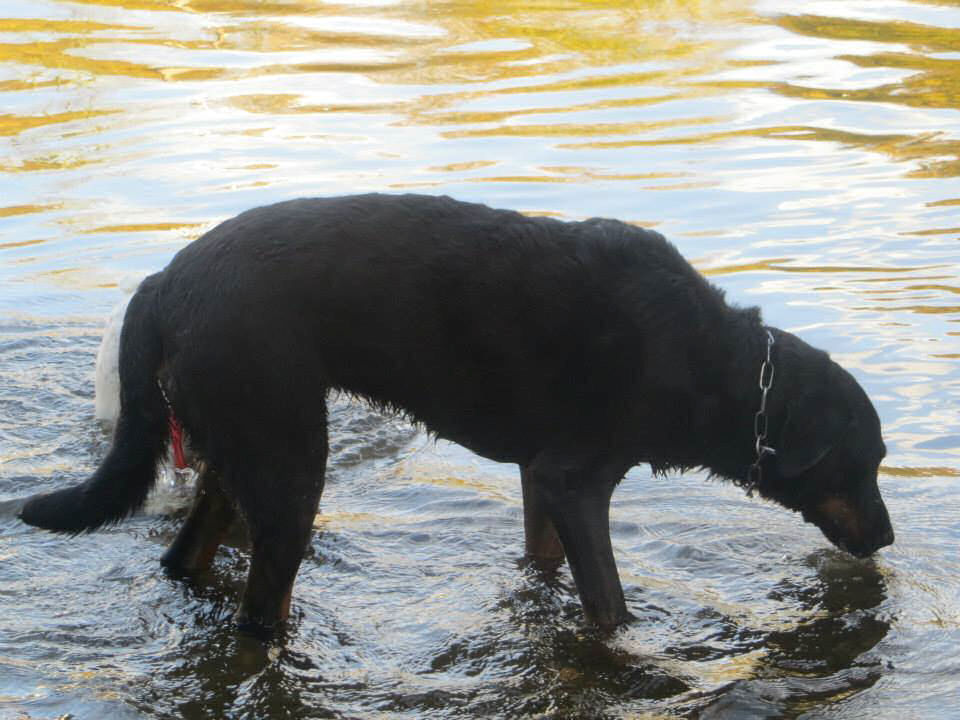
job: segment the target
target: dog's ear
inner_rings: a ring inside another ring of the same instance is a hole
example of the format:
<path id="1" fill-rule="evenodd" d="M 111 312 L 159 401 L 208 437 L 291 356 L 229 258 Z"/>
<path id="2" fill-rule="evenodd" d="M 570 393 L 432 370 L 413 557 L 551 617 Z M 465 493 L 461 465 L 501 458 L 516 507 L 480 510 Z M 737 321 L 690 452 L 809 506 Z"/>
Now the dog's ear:
<path id="1" fill-rule="evenodd" d="M 818 464 L 840 442 L 842 433 L 846 425 L 846 415 L 839 406 L 836 398 L 832 398 L 822 387 L 819 392 L 805 394 L 792 403 L 788 404 L 786 420 L 779 437 L 776 453 L 777 467 L 784 478 L 797 477 Z"/>

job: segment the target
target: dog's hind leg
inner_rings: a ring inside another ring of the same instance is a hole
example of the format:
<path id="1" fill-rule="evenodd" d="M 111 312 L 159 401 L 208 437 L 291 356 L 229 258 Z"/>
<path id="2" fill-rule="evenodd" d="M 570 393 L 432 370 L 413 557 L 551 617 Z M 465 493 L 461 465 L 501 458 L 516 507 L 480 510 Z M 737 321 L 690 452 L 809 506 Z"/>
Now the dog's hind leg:
<path id="1" fill-rule="evenodd" d="M 261 634 L 268 634 L 288 617 L 294 580 L 309 542 L 323 487 L 327 448 L 325 432 L 320 446 L 301 453 L 291 453 L 296 459 L 296 466 L 276 470 L 270 477 L 250 477 L 243 482 L 244 490 L 239 498 L 241 508 L 247 520 L 251 543 L 251 562 L 246 585 L 236 619 L 242 629 Z M 250 492 L 251 482 L 256 490 Z"/>
<path id="2" fill-rule="evenodd" d="M 525 542 L 525 554 L 528 561 L 536 568 L 547 571 L 554 570 L 564 561 L 564 550 L 542 493 L 526 468 L 521 467 L 521 475 L 523 502 Z"/>
<path id="3" fill-rule="evenodd" d="M 195 498 L 186 520 L 172 543 L 161 559 L 161 564 L 173 572 L 187 572 L 203 570 L 208 568 L 223 538 L 236 516 L 236 511 L 232 502 L 222 489 L 219 476 L 213 469 L 206 468 L 198 478 Z"/>
<path id="4" fill-rule="evenodd" d="M 525 475 L 552 520 L 574 578 L 586 618 L 603 628 L 612 628 L 632 618 L 626 606 L 609 535 L 609 505 L 613 490 L 629 465 L 620 466 L 597 460 L 595 453 L 576 455 L 569 453 L 555 454 L 545 453 L 538 456 L 527 468 Z"/>

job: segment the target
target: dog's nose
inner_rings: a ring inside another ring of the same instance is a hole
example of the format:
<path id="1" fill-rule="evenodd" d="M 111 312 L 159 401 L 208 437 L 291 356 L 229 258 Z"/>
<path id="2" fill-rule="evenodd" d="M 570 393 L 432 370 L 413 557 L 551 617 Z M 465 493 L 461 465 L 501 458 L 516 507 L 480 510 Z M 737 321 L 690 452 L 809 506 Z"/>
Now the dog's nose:
<path id="1" fill-rule="evenodd" d="M 862 557 L 867 557 L 882 548 L 893 544 L 894 540 L 894 532 L 891 525 L 888 523 L 883 531 L 878 532 L 869 540 L 865 544 L 860 555 Z"/>
<path id="2" fill-rule="evenodd" d="M 889 526 L 883 535 L 882 535 L 878 544 L 878 548 L 888 546 L 893 544 L 895 539 L 893 528 Z"/>

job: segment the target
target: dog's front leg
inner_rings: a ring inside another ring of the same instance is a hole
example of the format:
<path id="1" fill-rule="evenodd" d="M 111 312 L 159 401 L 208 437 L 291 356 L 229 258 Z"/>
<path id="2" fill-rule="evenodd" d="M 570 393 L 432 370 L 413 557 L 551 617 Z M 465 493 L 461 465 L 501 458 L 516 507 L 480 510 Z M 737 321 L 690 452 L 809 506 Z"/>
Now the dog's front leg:
<path id="1" fill-rule="evenodd" d="M 286 496 L 271 509 L 280 511 L 275 515 L 257 514 L 245 509 L 251 538 L 251 560 L 246 584 L 235 620 L 242 629 L 260 635 L 268 636 L 288 618 L 294 581 L 311 536 L 313 521 L 318 509 L 320 491 L 309 493 L 297 493 Z"/>
<path id="2" fill-rule="evenodd" d="M 563 453 L 540 453 L 524 471 L 525 496 L 535 497 L 549 516 L 564 550 L 576 584 L 586 618 L 603 628 L 612 628 L 632 618 L 627 610 L 609 535 L 609 503 L 614 488 L 629 465 L 600 459 L 601 453 Z"/>
<path id="3" fill-rule="evenodd" d="M 564 549 L 549 512 L 546 500 L 527 468 L 521 467 L 521 480 L 522 484 L 526 559 L 536 568 L 546 571 L 554 570 L 565 560 Z"/>
<path id="4" fill-rule="evenodd" d="M 270 636 L 289 617 L 293 584 L 311 537 L 314 521 L 324 486 L 325 467 L 328 448 L 325 427 L 312 436 L 310 447 L 296 452 L 294 447 L 286 456 L 274 455 L 271 467 L 256 465 L 237 469 L 232 487 L 247 523 L 251 544 L 251 558 L 246 585 L 235 619 L 241 629 L 262 636 Z M 267 452 L 260 452 L 258 457 L 271 457 Z"/>

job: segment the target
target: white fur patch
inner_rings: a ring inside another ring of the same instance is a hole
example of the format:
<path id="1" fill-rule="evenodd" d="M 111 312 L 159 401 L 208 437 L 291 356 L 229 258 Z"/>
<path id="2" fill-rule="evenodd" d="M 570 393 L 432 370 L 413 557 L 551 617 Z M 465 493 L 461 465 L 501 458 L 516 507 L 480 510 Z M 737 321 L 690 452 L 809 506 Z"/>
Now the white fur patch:
<path id="1" fill-rule="evenodd" d="M 111 314 L 101 342 L 96 361 L 95 382 L 95 417 L 112 428 L 116 424 L 120 408 L 119 365 L 119 341 L 125 312 L 131 296 L 126 296 L 114 309 Z"/>

